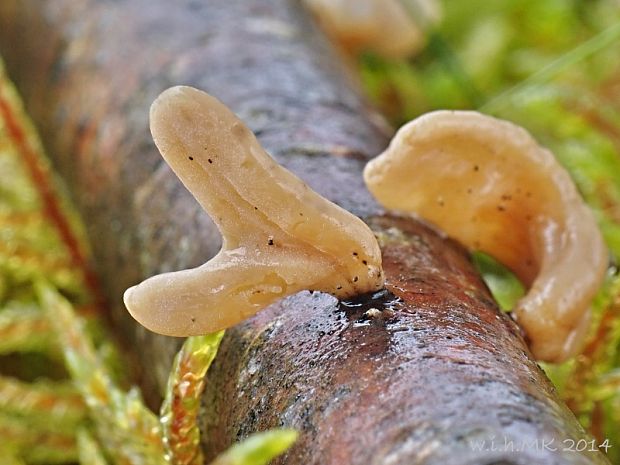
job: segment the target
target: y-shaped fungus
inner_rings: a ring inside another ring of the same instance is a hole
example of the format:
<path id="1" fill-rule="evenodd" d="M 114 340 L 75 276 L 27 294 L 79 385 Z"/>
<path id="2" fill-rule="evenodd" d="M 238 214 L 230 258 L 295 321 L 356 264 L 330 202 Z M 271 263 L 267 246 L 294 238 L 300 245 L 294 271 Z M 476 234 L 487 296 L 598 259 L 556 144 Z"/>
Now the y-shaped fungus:
<path id="1" fill-rule="evenodd" d="M 364 174 L 367 185 L 375 197 L 387 208 L 416 214 L 434 224 L 469 248 L 490 254 L 511 269 L 530 289 L 517 304 L 513 313 L 529 338 L 531 350 L 538 359 L 555 362 L 563 361 L 579 348 L 589 323 L 589 305 L 604 277 L 607 260 L 607 252 L 593 215 L 580 197 L 569 175 L 556 161 L 551 152 L 539 146 L 526 131 L 512 124 L 473 112 L 457 111 L 438 111 L 418 118 L 401 128 L 386 151 L 367 165 Z"/>
<path id="2" fill-rule="evenodd" d="M 151 107 L 151 130 L 156 144 L 165 160 L 218 226 L 223 236 L 223 248 L 214 258 L 198 268 L 157 275 L 126 291 L 124 301 L 132 316 L 150 330 L 166 335 L 183 336 L 203 334 L 229 327 L 247 318 L 278 299 L 302 290 L 319 290 L 342 298 L 379 289 L 383 286 L 380 249 L 372 232 L 360 219 L 320 196 L 294 175 L 279 165 L 264 151 L 251 131 L 223 104 L 208 94 L 189 87 L 174 87 L 161 94 Z"/>

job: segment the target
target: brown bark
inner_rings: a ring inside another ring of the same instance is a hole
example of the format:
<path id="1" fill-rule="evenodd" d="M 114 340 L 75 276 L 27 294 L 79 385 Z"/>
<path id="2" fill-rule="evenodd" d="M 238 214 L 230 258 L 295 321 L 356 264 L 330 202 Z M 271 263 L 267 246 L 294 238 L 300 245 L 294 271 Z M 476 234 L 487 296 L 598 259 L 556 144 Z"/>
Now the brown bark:
<path id="1" fill-rule="evenodd" d="M 537 365 L 532 361 L 514 322 L 500 313 L 462 248 L 424 226 L 403 218 L 385 216 L 368 219 L 381 241 L 388 291 L 342 303 L 328 296 L 310 293 L 291 297 L 230 332 L 210 373 L 204 430 L 213 432 L 204 439 L 206 450 L 217 451 L 231 438 L 284 423 L 306 433 L 282 463 L 306 464 L 516 464 L 607 463 L 599 453 L 581 455 L 566 450 L 584 434 Z"/>
<path id="2" fill-rule="evenodd" d="M 120 302 L 123 289 L 148 275 L 199 264 L 215 253 L 220 243 L 214 227 L 160 159 L 147 131 L 148 105 L 167 85 L 188 84 L 207 90 L 225 102 L 250 125 L 267 149 L 320 193 L 366 219 L 382 238 L 388 292 L 379 296 L 361 296 L 356 302 L 339 303 L 324 294 L 304 292 L 285 300 L 229 332 L 210 374 L 204 412 L 205 446 L 210 456 L 252 431 L 279 425 L 294 426 L 304 433 L 299 442 L 280 462 L 288 464 L 492 464 L 606 463 L 602 454 L 566 452 L 562 441 L 586 437 L 529 355 L 513 323 L 500 313 L 460 247 L 411 220 L 379 215 L 380 211 L 363 186 L 360 172 L 366 160 L 381 150 L 386 141 L 377 119 L 351 88 L 335 58 L 293 0 L 216 0 L 210 1 L 110 0 L 1 0 L 0 5 L 0 48 L 58 167 L 70 187 L 86 223 L 114 323 L 134 345 L 144 366 L 144 384 L 161 390 L 178 341 L 150 334 L 132 322 Z M 470 442 L 494 436 L 497 449 L 512 440 L 514 449 L 527 444 L 523 452 L 475 450 Z"/>

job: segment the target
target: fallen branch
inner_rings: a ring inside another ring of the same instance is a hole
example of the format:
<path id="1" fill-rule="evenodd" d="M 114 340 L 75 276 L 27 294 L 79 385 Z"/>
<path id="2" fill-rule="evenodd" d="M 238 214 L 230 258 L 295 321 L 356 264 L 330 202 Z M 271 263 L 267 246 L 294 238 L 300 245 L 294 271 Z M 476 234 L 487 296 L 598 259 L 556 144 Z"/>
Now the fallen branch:
<path id="1" fill-rule="evenodd" d="M 151 274 L 201 264 L 220 247 L 218 231 L 159 158 L 147 130 L 148 106 L 160 91 L 172 84 L 190 84 L 216 95 L 245 120 L 275 157 L 322 194 L 368 221 L 382 241 L 388 291 L 377 296 L 362 296 L 354 302 L 340 303 L 325 294 L 302 292 L 275 305 L 227 333 L 209 376 L 202 420 L 206 455 L 210 459 L 241 436 L 281 424 L 301 430 L 301 439 L 280 461 L 287 464 L 508 463 L 520 464 L 607 463 L 594 444 L 586 443 L 595 452 L 576 452 L 578 441 L 589 441 L 571 413 L 559 401 L 546 377 L 531 359 L 515 325 L 498 310 L 461 248 L 411 220 L 381 215 L 362 183 L 361 170 L 366 161 L 385 146 L 384 130 L 345 79 L 345 72 L 294 2 L 283 0 L 193 1 L 133 0 L 106 2 L 91 0 L 3 0 L 0 4 L 0 51 L 85 219 L 105 293 L 112 310 L 112 322 L 134 346 L 144 370 L 144 384 L 155 393 L 162 391 L 178 341 L 149 333 L 132 322 L 121 303 L 122 290 Z"/>

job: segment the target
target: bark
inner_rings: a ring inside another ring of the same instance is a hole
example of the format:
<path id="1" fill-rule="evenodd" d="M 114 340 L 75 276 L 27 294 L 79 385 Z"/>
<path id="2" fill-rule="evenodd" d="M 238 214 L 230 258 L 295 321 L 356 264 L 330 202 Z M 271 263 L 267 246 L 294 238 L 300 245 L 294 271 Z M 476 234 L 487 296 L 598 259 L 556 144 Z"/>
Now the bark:
<path id="1" fill-rule="evenodd" d="M 210 373 L 203 416 L 204 445 L 210 457 L 248 433 L 282 424 L 302 430 L 300 442 L 279 462 L 289 464 L 500 464 L 576 464 L 607 463 L 600 452 L 569 452 L 570 441 L 587 438 L 529 354 L 513 322 L 500 313 L 460 247 L 412 220 L 383 215 L 364 188 L 360 173 L 365 162 L 385 146 L 385 130 L 380 118 L 365 106 L 333 54 L 293 0 L 215 0 L 211 1 L 117 0 L 1 0 L 0 5 L 0 49 L 57 166 L 64 177 L 85 220 L 114 325 L 134 347 L 144 368 L 143 385 L 161 391 L 178 341 L 149 333 L 131 321 L 121 302 L 122 290 L 149 275 L 201 264 L 219 249 L 219 235 L 210 221 L 161 160 L 147 132 L 148 107 L 157 94 L 172 84 L 190 84 L 215 94 L 245 120 L 276 159 L 296 173 L 320 193 L 367 220 L 381 238 L 388 286 L 385 293 L 345 303 L 319 293 L 302 292 L 273 306 L 228 333 Z M 476 450 L 471 441 L 489 441 L 494 437 L 496 450 Z"/>

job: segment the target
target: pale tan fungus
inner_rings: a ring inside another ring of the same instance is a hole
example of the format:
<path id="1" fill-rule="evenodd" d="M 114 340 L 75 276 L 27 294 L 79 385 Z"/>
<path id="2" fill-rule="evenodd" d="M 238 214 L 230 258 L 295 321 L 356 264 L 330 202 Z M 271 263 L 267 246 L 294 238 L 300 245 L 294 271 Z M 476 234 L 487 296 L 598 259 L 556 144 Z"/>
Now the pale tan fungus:
<path id="1" fill-rule="evenodd" d="M 471 249 L 488 253 L 511 269 L 529 289 L 513 310 L 517 321 L 527 334 L 533 354 L 540 360 L 560 362 L 575 354 L 581 345 L 588 327 L 591 301 L 604 278 L 608 257 L 607 251 L 593 215 L 578 193 L 570 177 L 549 151 L 539 146 L 525 130 L 513 124 L 474 112 L 460 111 L 439 111 L 417 118 L 400 129 L 386 151 L 367 165 L 364 174 L 367 185 L 375 197 L 387 208 L 417 215 L 429 221 Z"/>
<path id="2" fill-rule="evenodd" d="M 439 4 L 436 0 L 304 0 L 307 6 L 317 18 L 327 33 L 350 54 L 357 54 L 363 51 L 373 51 L 383 56 L 394 58 L 403 58 L 411 55 L 420 50 L 425 44 L 425 30 L 438 21 L 441 15 Z"/>
<path id="3" fill-rule="evenodd" d="M 236 324 L 277 300 L 302 290 L 324 291 L 343 298 L 380 289 L 383 285 L 380 250 L 372 232 L 360 219 L 320 196 L 294 175 L 276 163 L 262 148 L 252 132 L 223 104 L 208 94 L 189 87 L 174 87 L 162 93 L 151 107 L 150 119 L 153 138 L 165 160 L 218 226 L 223 236 L 223 248 L 214 258 L 197 268 L 154 276 L 125 291 L 124 301 L 132 316 L 151 331 L 173 336 L 186 336 L 210 333 Z"/>

